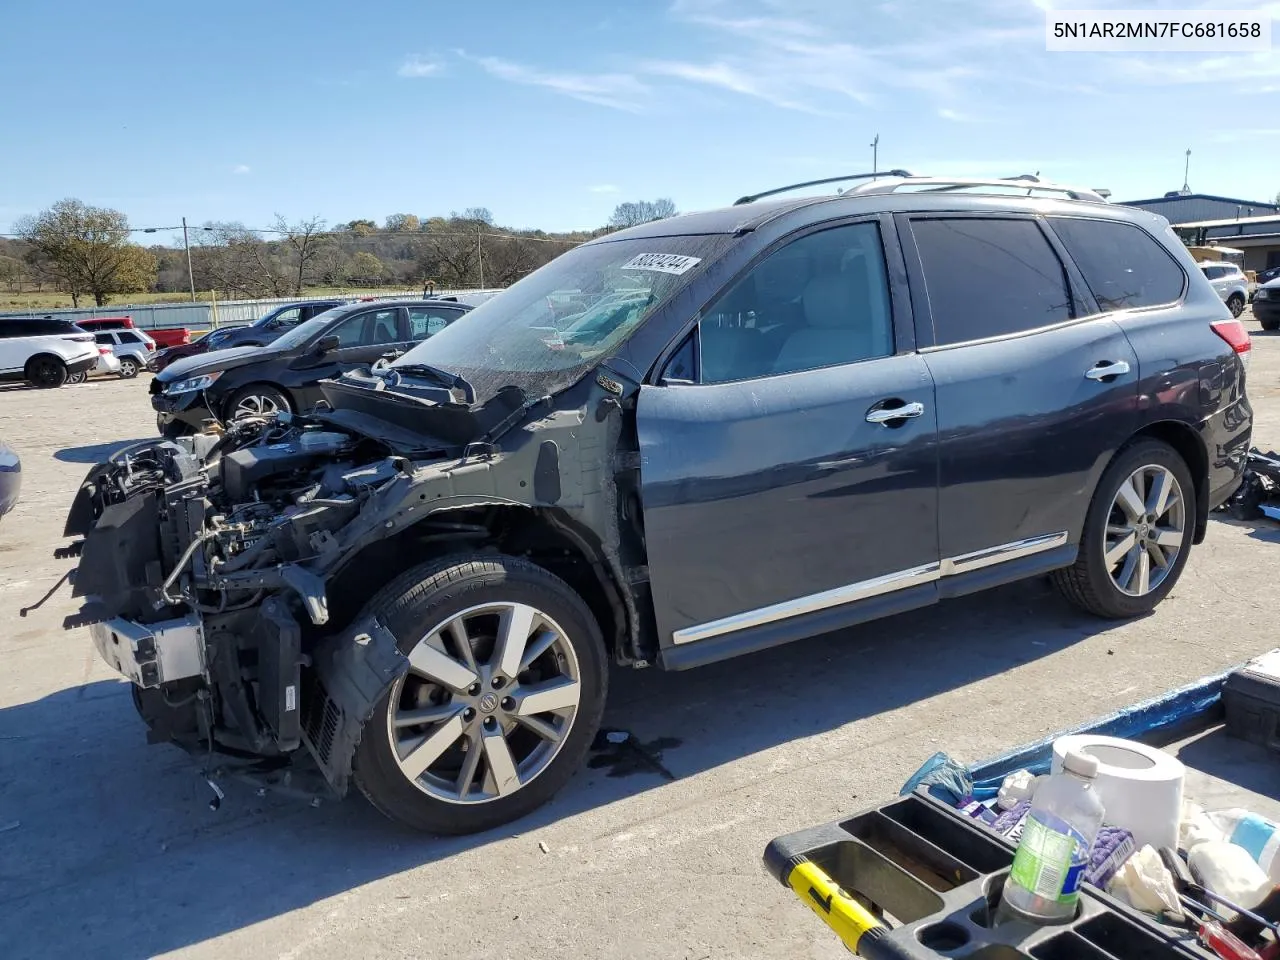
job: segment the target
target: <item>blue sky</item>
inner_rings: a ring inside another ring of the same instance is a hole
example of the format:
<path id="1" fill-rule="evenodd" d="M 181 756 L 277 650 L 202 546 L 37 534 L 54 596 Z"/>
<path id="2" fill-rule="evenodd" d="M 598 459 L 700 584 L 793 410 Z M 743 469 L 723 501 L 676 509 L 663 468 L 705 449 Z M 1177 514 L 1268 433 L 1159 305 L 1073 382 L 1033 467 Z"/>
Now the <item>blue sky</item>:
<path id="1" fill-rule="evenodd" d="M 599 226 L 619 201 L 670 196 L 683 211 L 721 205 L 746 191 L 870 168 L 872 136 L 880 134 L 879 163 L 937 174 L 1008 175 L 1026 172 L 1113 190 L 1116 200 L 1152 196 L 1182 186 L 1184 149 L 1193 149 L 1190 184 L 1197 191 L 1269 201 L 1280 187 L 1280 54 L 1081 54 L 1044 51 L 1044 0 L 953 0 L 925 3 L 836 0 L 675 0 L 500 2 L 222 0 L 194 5 L 148 0 L 4 0 L 0 28 L 0 131 L 0 233 L 17 217 L 68 196 L 125 210 L 136 227 L 224 219 L 265 227 L 277 212 L 291 219 L 317 214 L 333 222 L 407 211 L 424 216 L 486 205 L 503 225 L 560 229 Z M 1161 4 L 1122 0 L 1115 8 L 1192 9 L 1195 0 Z M 1104 0 L 1072 4 L 1106 8 Z"/>

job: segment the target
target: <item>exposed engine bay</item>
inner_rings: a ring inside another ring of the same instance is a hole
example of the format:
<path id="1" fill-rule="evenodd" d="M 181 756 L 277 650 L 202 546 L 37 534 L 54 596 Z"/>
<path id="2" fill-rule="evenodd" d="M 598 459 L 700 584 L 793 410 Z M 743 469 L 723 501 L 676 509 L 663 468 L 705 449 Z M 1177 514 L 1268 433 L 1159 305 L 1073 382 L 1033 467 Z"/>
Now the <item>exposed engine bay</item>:
<path id="1" fill-rule="evenodd" d="M 442 551 L 481 550 L 492 543 L 571 566 L 574 576 L 592 578 L 619 632 L 635 637 L 638 618 L 629 590 L 618 589 L 635 548 L 620 543 L 618 489 L 601 481 L 623 431 L 616 381 L 581 384 L 573 396 L 529 402 L 517 389 L 502 391 L 483 406 L 460 402 L 441 390 L 395 390 L 364 373 L 328 383 L 329 403 L 307 416 L 283 414 L 232 422 L 223 431 L 133 444 L 89 470 L 68 516 L 65 535 L 80 538 L 67 552 L 80 557 L 72 588 L 84 605 L 66 626 L 88 626 L 102 658 L 133 682 L 134 702 L 148 726 L 150 742 L 175 742 L 195 754 L 236 758 L 259 770 L 283 768 L 305 747 L 334 792 L 345 793 L 353 748 L 372 706 L 408 666 L 393 637 L 374 619 L 357 615 L 367 598 L 396 574 Z M 624 643 L 618 657 L 639 660 Z"/>

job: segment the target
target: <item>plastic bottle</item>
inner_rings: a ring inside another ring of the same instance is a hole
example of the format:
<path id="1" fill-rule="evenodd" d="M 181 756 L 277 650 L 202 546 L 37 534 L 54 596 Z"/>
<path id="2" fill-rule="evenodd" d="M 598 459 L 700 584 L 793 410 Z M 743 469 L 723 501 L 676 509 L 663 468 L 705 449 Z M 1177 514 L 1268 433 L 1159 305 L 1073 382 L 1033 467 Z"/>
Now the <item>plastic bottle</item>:
<path id="1" fill-rule="evenodd" d="M 1080 886 L 1091 848 L 1102 823 L 1105 808 L 1092 786 L 1098 770 L 1096 757 L 1077 751 L 1065 754 L 1062 772 L 1044 778 L 1036 787 L 1011 871 L 1004 885 L 1000 904 L 995 917 L 995 926 L 1013 919 L 1040 925 L 1067 922 L 1075 917 Z"/>

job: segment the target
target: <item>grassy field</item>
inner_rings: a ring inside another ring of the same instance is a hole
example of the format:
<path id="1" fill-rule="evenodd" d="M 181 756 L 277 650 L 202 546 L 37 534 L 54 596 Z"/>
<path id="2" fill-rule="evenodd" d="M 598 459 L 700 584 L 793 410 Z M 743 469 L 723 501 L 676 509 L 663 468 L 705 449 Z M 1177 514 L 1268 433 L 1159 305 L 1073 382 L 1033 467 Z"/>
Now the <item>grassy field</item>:
<path id="1" fill-rule="evenodd" d="M 70 295 L 54 292 L 14 292 L 0 291 L 0 311 L 8 311 L 71 308 L 72 303 Z M 190 296 L 185 293 L 140 293 L 118 296 L 108 306 L 112 308 L 159 303 L 178 303 L 189 302 Z M 308 287 L 303 290 L 302 297 L 316 297 L 341 295 L 361 296 L 376 295 L 384 290 L 397 291 L 407 289 L 403 284 L 385 288 L 368 288 Z M 212 292 L 197 292 L 197 300 L 208 301 L 213 299 Z M 94 306 L 92 298 L 82 296 L 80 304 L 81 308 Z M 227 298 L 220 295 L 219 300 Z"/>

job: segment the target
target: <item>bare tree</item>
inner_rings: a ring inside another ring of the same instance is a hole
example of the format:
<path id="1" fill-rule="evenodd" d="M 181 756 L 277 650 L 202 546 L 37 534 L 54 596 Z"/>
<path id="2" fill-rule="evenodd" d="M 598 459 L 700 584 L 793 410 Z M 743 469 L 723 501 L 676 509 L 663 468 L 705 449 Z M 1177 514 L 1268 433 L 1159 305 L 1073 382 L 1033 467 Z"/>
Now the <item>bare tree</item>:
<path id="1" fill-rule="evenodd" d="M 616 229 L 625 228 L 674 216 L 678 211 L 673 201 L 668 198 L 660 198 L 655 201 L 624 202 L 616 207 L 609 221 L 609 226 Z"/>
<path id="2" fill-rule="evenodd" d="M 324 232 L 326 221 L 317 216 L 289 225 L 283 216 L 276 214 L 275 231 L 283 236 L 284 245 L 291 252 L 295 270 L 294 295 L 301 295 L 309 265 L 319 254 L 324 245 L 329 242 L 330 236 Z"/>

